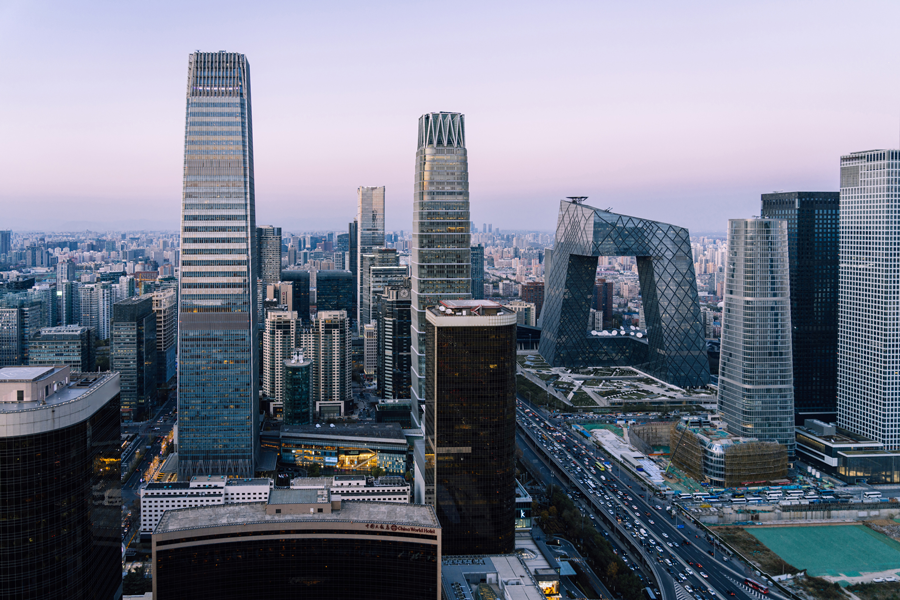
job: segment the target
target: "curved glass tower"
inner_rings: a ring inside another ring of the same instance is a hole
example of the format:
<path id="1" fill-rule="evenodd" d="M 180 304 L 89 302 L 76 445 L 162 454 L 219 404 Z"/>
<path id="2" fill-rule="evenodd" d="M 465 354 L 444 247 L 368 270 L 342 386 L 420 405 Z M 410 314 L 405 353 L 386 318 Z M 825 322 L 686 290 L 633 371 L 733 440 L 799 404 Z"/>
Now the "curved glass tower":
<path id="1" fill-rule="evenodd" d="M 215 53 L 197 52 L 190 56 L 187 89 L 178 335 L 179 479 L 212 474 L 253 477 L 257 430 L 259 381 L 256 302 L 257 258 L 249 65 L 245 55 L 223 51 Z"/>
<path id="2" fill-rule="evenodd" d="M 787 448 L 789 456 L 793 456 L 795 446 L 793 379 L 787 221 L 778 219 L 731 219 L 729 223 L 720 365 L 719 372 L 718 406 L 731 434 L 780 443 Z"/>
<path id="3" fill-rule="evenodd" d="M 411 312 L 412 416 L 414 423 L 419 424 L 424 400 L 426 309 L 446 299 L 469 299 L 471 295 L 470 222 L 467 153 L 465 145 L 464 114 L 441 112 L 422 115 L 419 120 L 413 213 L 413 227 L 410 259 L 412 292 Z"/>

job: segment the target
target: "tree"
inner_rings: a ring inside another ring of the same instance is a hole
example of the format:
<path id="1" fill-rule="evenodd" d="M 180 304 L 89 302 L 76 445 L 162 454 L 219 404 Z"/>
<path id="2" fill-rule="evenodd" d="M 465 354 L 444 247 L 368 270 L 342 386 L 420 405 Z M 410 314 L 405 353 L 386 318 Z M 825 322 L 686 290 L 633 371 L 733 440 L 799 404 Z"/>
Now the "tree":
<path id="1" fill-rule="evenodd" d="M 370 472 L 371 476 L 377 478 L 377 477 L 381 477 L 385 472 L 385 470 L 378 466 L 376 466 L 372 468 L 371 467 Z"/>
<path id="2" fill-rule="evenodd" d="M 617 578 L 618 574 L 618 565 L 616 561 L 613 561 L 608 564 L 606 571 L 607 576 L 609 581 L 611 585 L 615 586 L 615 582 Z"/>
<path id="3" fill-rule="evenodd" d="M 123 578 L 123 595 L 142 595 L 148 592 L 152 592 L 152 581 L 145 577 L 145 568 L 143 564 L 129 571 Z"/>
<path id="4" fill-rule="evenodd" d="M 319 477 L 321 474 L 321 469 L 320 465 L 316 464 L 311 464 L 307 469 L 307 475 L 310 477 Z"/>

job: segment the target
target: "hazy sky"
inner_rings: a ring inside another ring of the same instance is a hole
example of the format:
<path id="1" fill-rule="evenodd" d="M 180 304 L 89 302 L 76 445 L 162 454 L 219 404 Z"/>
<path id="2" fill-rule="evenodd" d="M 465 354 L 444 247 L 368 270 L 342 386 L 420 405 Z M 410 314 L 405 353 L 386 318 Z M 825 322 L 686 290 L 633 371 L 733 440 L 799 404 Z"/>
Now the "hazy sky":
<path id="1" fill-rule="evenodd" d="M 460 111 L 466 115 L 472 219 L 506 229 L 554 229 L 559 198 L 587 194 L 591 205 L 687 226 L 693 231 L 725 231 L 726 219 L 759 214 L 759 193 L 777 190 L 836 190 L 841 153 L 900 145 L 900 53 L 897 49 L 898 2 L 465 2 L 62 2 L 0 1 L 0 51 L 4 57 L 0 104 L 0 228 L 49 230 L 95 223 L 97 229 L 140 221 L 177 229 L 180 217 L 187 63 L 192 50 L 245 52 L 251 63 L 257 223 L 280 225 L 287 230 L 344 229 L 355 214 L 358 185 L 387 186 L 387 229 L 410 229 L 417 118 L 426 111 Z"/>

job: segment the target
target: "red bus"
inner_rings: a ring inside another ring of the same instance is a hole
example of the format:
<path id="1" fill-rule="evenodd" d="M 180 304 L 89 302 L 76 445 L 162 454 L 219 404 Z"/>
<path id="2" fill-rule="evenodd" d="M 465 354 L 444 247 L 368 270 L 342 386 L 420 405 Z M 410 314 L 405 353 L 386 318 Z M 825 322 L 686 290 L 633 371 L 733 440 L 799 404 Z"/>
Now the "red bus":
<path id="1" fill-rule="evenodd" d="M 767 594 L 769 590 L 768 587 L 748 578 L 745 578 L 744 582 L 747 586 L 764 594 Z"/>

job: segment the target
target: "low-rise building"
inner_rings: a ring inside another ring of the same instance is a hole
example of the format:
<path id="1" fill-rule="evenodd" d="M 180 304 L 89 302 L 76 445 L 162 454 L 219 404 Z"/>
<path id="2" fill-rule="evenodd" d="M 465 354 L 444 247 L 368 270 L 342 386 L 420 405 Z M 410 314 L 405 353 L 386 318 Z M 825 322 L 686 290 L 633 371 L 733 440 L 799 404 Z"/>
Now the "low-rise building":
<path id="1" fill-rule="evenodd" d="M 341 501 L 322 489 L 275 489 L 266 502 L 225 505 L 210 505 L 167 511 L 152 536 L 153 588 L 155 600 L 190 598 L 198 600 L 229 598 L 278 598 L 295 593 L 317 598 L 365 598 L 369 600 L 441 600 L 441 527 L 431 506 L 381 502 Z"/>
<path id="2" fill-rule="evenodd" d="M 376 478 L 359 475 L 338 475 L 331 477 L 306 477 L 296 478 L 291 481 L 291 489 L 324 489 L 328 490 L 333 500 L 352 500 L 409 503 L 411 486 L 404 478 L 396 476 L 385 476 Z"/>
<path id="3" fill-rule="evenodd" d="M 856 483 L 863 480 L 870 484 L 892 484 L 900 483 L 900 452 L 885 451 L 884 444 L 847 431 L 814 419 L 806 419 L 803 426 L 796 427 L 797 455 L 816 469 L 820 469 L 849 483 Z"/>
<path id="4" fill-rule="evenodd" d="M 383 469 L 386 474 L 404 476 L 407 470 L 408 443 L 402 429 L 398 423 L 351 423 L 332 426 L 302 425 L 293 426 L 283 425 L 280 432 L 281 452 L 281 463 L 305 467 L 315 465 L 338 472 L 368 474 L 375 466 Z"/>
<path id="5" fill-rule="evenodd" d="M 154 482 L 145 484 L 140 488 L 141 506 L 141 537 L 150 536 L 166 511 L 193 507 L 267 501 L 274 482 L 269 479 L 228 479 L 223 476 L 195 476 L 188 482 L 174 482 L 170 483 Z"/>

